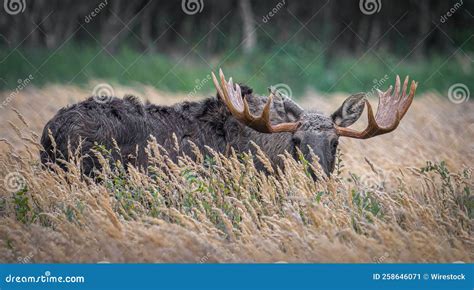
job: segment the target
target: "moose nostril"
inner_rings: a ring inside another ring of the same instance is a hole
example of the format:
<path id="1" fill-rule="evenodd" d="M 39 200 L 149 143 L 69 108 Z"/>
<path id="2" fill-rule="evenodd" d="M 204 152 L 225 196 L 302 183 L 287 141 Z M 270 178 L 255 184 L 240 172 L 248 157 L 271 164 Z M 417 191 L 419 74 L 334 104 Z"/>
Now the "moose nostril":
<path id="1" fill-rule="evenodd" d="M 336 151 L 337 147 L 339 144 L 338 138 L 332 138 L 329 143 L 330 149 L 333 154 Z"/>

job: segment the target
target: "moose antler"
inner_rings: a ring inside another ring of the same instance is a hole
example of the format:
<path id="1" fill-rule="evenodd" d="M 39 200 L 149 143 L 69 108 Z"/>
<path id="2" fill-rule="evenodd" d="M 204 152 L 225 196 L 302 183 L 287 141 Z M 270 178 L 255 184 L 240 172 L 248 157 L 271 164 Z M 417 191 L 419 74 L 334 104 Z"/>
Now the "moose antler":
<path id="1" fill-rule="evenodd" d="M 397 74 L 394 93 L 392 95 L 392 86 L 385 92 L 378 90 L 379 100 L 376 116 L 374 117 L 372 108 L 367 99 L 365 101 L 367 105 L 368 125 L 366 129 L 360 132 L 352 129 L 336 126 L 336 131 L 339 136 L 343 136 L 360 139 L 367 139 L 379 135 L 388 133 L 396 129 L 401 120 L 411 105 L 418 83 L 412 80 L 409 94 L 406 96 L 406 91 L 409 79 L 408 75 L 405 79 L 402 90 L 402 94 L 400 97 L 400 79 Z"/>
<path id="2" fill-rule="evenodd" d="M 225 77 L 221 69 L 219 71 L 221 86 L 213 72 L 212 75 L 214 84 L 219 94 L 222 98 L 225 104 L 233 116 L 241 122 L 257 131 L 264 133 L 295 132 L 298 128 L 301 122 L 282 123 L 273 126 L 270 122 L 270 112 L 273 96 L 273 92 L 271 92 L 260 116 L 254 116 L 249 110 L 249 106 L 246 98 L 241 96 L 241 90 L 239 85 L 235 83 L 235 88 L 231 77 L 227 83 Z"/>

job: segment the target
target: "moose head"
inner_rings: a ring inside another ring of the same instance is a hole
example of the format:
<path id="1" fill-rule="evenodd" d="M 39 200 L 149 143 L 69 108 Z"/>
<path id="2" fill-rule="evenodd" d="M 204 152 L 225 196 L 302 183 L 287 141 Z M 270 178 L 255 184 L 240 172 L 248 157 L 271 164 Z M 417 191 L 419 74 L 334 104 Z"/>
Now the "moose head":
<path id="1" fill-rule="evenodd" d="M 412 80 L 409 93 L 406 93 L 409 80 L 407 75 L 401 89 L 400 77 L 396 76 L 395 89 L 390 86 L 386 92 L 378 91 L 379 103 L 375 117 L 373 110 L 364 93 L 355 94 L 348 97 L 338 109 L 329 116 L 313 111 L 306 111 L 289 99 L 284 100 L 284 107 L 287 115 L 285 119 L 292 121 L 273 124 L 270 121 L 272 102 L 276 92 L 271 91 L 260 115 L 256 116 L 251 113 L 251 108 L 247 100 L 248 96 L 242 93 L 241 88 L 238 84 L 234 84 L 231 77 L 228 82 L 220 69 L 220 83 L 213 72 L 212 75 L 214 83 L 219 95 L 234 118 L 246 126 L 260 133 L 273 134 L 286 133 L 286 142 L 282 147 L 289 152 L 295 152 L 294 148 L 298 148 L 307 160 L 311 160 L 311 150 L 318 156 L 320 165 L 328 176 L 334 169 L 339 137 L 347 137 L 361 139 L 366 139 L 391 132 L 395 130 L 411 105 L 418 84 Z M 359 119 L 364 109 L 364 104 L 367 105 L 368 124 L 365 130 L 359 131 L 347 128 Z M 280 144 L 272 144 L 267 147 L 277 146 Z M 281 138 L 274 141 L 282 143 Z"/>

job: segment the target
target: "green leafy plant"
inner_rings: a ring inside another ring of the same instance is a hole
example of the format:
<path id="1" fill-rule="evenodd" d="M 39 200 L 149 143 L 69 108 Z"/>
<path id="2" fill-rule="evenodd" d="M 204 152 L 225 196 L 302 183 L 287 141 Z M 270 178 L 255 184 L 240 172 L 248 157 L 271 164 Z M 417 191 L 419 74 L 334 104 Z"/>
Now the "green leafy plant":
<path id="1" fill-rule="evenodd" d="M 26 223 L 30 221 L 31 220 L 30 216 L 31 208 L 29 204 L 29 198 L 27 195 L 28 190 L 26 186 L 20 190 L 15 193 L 13 197 L 13 201 L 15 209 L 16 218 L 17 220 L 23 222 L 21 223 Z"/>

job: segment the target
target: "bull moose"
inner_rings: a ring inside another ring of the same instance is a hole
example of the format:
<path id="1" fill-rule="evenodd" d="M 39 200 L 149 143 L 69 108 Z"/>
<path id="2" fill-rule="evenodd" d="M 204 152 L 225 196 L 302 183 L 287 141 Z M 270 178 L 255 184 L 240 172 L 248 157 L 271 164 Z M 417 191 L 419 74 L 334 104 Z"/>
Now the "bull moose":
<path id="1" fill-rule="evenodd" d="M 402 89 L 398 75 L 392 92 L 392 86 L 385 92 L 378 91 L 379 103 L 375 117 L 371 106 L 363 92 L 349 96 L 335 112 L 328 116 L 312 110 L 304 110 L 292 100 L 271 91 L 268 97 L 254 95 L 252 89 L 244 85 L 234 84 L 231 77 L 228 82 L 220 69 L 218 80 L 212 72 L 213 81 L 217 91 L 217 96 L 194 102 L 183 102 L 170 106 L 143 104 L 136 98 L 128 96 L 123 99 L 112 97 L 106 102 L 98 102 L 92 97 L 84 101 L 62 109 L 45 125 L 41 140 L 42 147 L 41 157 L 42 163 L 58 162 L 58 159 L 69 159 L 69 153 L 77 148 L 84 157 L 81 164 L 83 173 L 88 175 L 93 173 L 93 169 L 99 167 L 95 157 L 90 150 L 99 144 L 111 149 L 118 145 L 119 150 L 114 154 L 124 163 L 131 163 L 146 170 L 147 164 L 147 156 L 145 150 L 151 135 L 169 152 L 171 158 L 175 159 L 181 154 L 193 155 L 190 140 L 202 150 L 207 146 L 218 152 L 225 153 L 232 147 L 238 152 L 254 151 L 251 141 L 258 145 L 268 156 L 274 166 L 280 166 L 281 159 L 279 155 L 288 152 L 296 156 L 298 147 L 307 160 L 311 159 L 311 150 L 318 156 L 320 165 L 328 176 L 333 170 L 335 165 L 335 157 L 339 137 L 366 139 L 393 131 L 410 107 L 418 84 L 413 80 L 407 95 L 408 77 L 406 77 Z M 364 103 L 367 107 L 368 124 L 365 130 L 357 131 L 347 127 L 358 120 L 364 109 Z M 179 151 L 174 150 L 173 133 L 181 144 Z"/>

